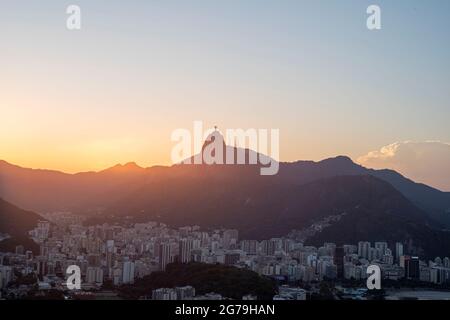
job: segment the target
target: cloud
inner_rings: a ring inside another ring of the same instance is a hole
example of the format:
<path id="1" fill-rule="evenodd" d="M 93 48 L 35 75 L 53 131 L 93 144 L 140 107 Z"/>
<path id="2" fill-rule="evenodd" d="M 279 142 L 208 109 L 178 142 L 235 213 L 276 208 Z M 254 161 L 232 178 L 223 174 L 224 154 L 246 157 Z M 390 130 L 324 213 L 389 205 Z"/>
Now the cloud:
<path id="1" fill-rule="evenodd" d="M 436 141 L 414 142 L 409 140 L 404 142 L 397 142 L 383 147 L 377 151 L 372 151 L 365 155 L 358 158 L 357 162 L 362 165 L 369 168 L 380 169 L 386 168 L 395 170 L 409 178 L 417 182 L 421 182 L 444 191 L 450 191 L 450 143 Z"/>

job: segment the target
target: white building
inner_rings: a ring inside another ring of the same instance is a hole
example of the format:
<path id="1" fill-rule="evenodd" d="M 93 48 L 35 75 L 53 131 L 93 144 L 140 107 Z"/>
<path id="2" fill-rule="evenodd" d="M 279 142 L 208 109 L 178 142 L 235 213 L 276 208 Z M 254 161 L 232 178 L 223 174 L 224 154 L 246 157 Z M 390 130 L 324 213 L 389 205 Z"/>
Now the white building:
<path id="1" fill-rule="evenodd" d="M 125 261 L 123 264 L 123 268 L 122 281 L 123 284 L 134 283 L 134 274 L 135 266 L 134 262 L 129 261 Z"/>

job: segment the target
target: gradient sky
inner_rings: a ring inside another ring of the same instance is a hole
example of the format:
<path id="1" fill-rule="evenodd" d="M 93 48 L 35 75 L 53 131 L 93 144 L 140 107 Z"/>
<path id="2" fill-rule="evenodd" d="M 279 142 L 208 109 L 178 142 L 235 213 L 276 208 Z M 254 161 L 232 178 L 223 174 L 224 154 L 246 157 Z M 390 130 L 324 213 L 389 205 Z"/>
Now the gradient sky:
<path id="1" fill-rule="evenodd" d="M 0 158 L 22 166 L 58 169 L 69 172 L 97 170 L 122 162 L 134 161 L 143 166 L 170 163 L 171 133 L 176 128 L 192 128 L 193 120 L 203 120 L 208 127 L 216 124 L 221 128 L 280 128 L 281 159 L 287 161 L 302 159 L 318 160 L 345 153 L 354 159 L 369 152 L 398 141 L 412 140 L 416 141 L 435 140 L 450 142 L 450 1 L 383 1 L 377 0 L 279 1 L 244 0 L 236 1 L 116 1 L 108 0 L 48 1 L 0 0 Z M 366 27 L 366 9 L 369 4 L 378 4 L 382 10 L 382 31 L 369 31 Z M 66 7 L 70 4 L 80 5 L 82 12 L 82 31 L 66 30 Z"/>

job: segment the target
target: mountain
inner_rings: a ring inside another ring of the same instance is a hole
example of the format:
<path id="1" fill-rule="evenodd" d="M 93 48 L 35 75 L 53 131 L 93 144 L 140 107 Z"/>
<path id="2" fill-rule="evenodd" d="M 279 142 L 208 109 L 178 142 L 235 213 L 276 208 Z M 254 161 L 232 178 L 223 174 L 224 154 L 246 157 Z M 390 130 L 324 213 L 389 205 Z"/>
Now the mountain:
<path id="1" fill-rule="evenodd" d="M 133 163 L 120 165 L 98 172 L 87 172 L 75 174 L 68 174 L 56 171 L 22 168 L 0 160 L 0 197 L 5 198 L 22 207 L 36 212 L 59 211 L 66 210 L 84 214 L 95 212 L 114 206 L 118 202 L 137 192 L 153 181 L 178 174 L 177 166 L 142 168 Z M 368 169 L 356 164 L 348 157 L 340 156 L 316 162 L 310 161 L 300 161 L 289 163 L 280 163 L 279 173 L 274 180 L 280 183 L 300 185 L 324 178 L 345 175 L 371 175 L 388 182 L 417 206 L 427 212 L 431 218 L 446 228 L 450 228 L 450 193 L 437 190 L 426 185 L 414 182 L 392 170 L 378 170 Z M 246 157 L 253 152 L 246 150 Z M 198 175 L 200 170 L 194 170 Z"/>
<path id="2" fill-rule="evenodd" d="M 32 229 L 37 225 L 38 221 L 43 219 L 39 215 L 33 212 L 23 210 L 0 198 L 0 233 L 6 233 L 13 237 L 18 236 L 24 236 Z"/>
<path id="3" fill-rule="evenodd" d="M 241 171 L 245 173 L 249 167 L 258 167 L 257 165 L 251 166 L 223 166 L 235 168 L 224 170 L 211 170 L 210 166 L 199 165 L 194 166 L 186 165 L 188 170 L 179 170 L 180 165 L 169 167 L 158 166 L 149 168 L 142 168 L 133 163 L 120 165 L 98 172 L 89 172 L 74 174 L 68 174 L 56 171 L 21 168 L 0 160 L 0 197 L 18 205 L 23 208 L 37 212 L 43 212 L 67 210 L 82 214 L 87 214 L 114 207 L 125 199 L 130 198 L 155 180 L 177 179 L 177 175 L 190 175 L 202 177 L 207 173 L 217 175 L 226 174 L 241 175 Z M 300 161 L 289 163 L 280 163 L 279 173 L 274 177 L 266 179 L 277 183 L 292 185 L 302 185 L 320 179 L 344 175 L 372 175 L 391 184 L 412 202 L 427 213 L 434 220 L 439 224 L 450 229 L 450 193 L 441 191 L 419 183 L 414 182 L 392 170 L 376 170 L 368 169 L 354 163 L 350 158 L 342 156 L 317 162 L 309 161 Z M 246 150 L 246 157 L 253 152 Z M 232 147 L 227 146 L 227 150 Z"/>
<path id="4" fill-rule="evenodd" d="M 279 174 L 272 176 L 260 176 L 260 165 L 198 165 L 180 164 L 169 167 L 142 168 L 133 163 L 118 165 L 103 171 L 74 174 L 67 174 L 56 171 L 25 169 L 0 161 L 0 195 L 28 209 L 41 211 L 68 210 L 91 215 L 91 223 L 120 220 L 133 221 L 157 220 L 175 226 L 180 226 L 197 224 L 205 228 L 238 228 L 244 238 L 260 239 L 285 235 L 294 229 L 301 230 L 330 217 L 337 218 L 319 233 L 310 236 L 309 241 L 328 239 L 339 243 L 343 241 L 355 242 L 363 239 L 407 242 L 413 251 L 420 253 L 435 252 L 433 248 L 445 251 L 450 245 L 447 239 L 447 233 L 439 230 L 450 226 L 448 211 L 450 207 L 449 194 L 412 181 L 391 170 L 371 170 L 355 164 L 348 157 L 341 156 L 317 162 L 303 161 L 288 163 L 280 163 Z"/>
<path id="5" fill-rule="evenodd" d="M 175 226 L 180 226 L 197 224 L 204 228 L 237 228 L 240 232 L 240 238 L 261 240 L 273 237 L 285 236 L 293 230 L 302 230 L 329 217 L 337 218 L 309 239 L 310 243 L 321 244 L 325 241 L 339 243 L 356 243 L 364 239 L 372 241 L 402 242 L 408 245 L 410 251 L 422 256 L 430 254 L 450 254 L 450 233 L 436 229 L 432 219 L 387 182 L 370 175 L 350 175 L 319 179 L 302 185 L 281 183 L 274 177 L 260 176 L 258 171 L 250 167 L 243 168 L 220 166 L 211 166 L 202 170 L 195 166 L 174 168 L 164 175 L 164 179 L 155 179 L 130 197 L 125 198 L 107 211 L 108 219 L 112 219 L 126 216 L 133 217 L 133 221 L 159 221 Z"/>
<path id="6" fill-rule="evenodd" d="M 0 241 L 0 252 L 14 252 L 17 245 L 23 245 L 26 250 L 30 250 L 37 254 L 39 253 L 39 247 L 34 241 L 29 238 L 28 231 L 32 230 L 42 218 L 37 214 L 33 212 L 23 210 L 1 199 L 0 200 L 0 234 L 7 235 L 8 237 Z"/>
<path id="7" fill-rule="evenodd" d="M 407 198 L 386 182 L 372 176 L 367 176 L 345 176 L 335 177 L 313 182 L 303 186 L 302 195 L 303 203 L 302 207 L 306 209 L 312 217 L 320 217 L 322 212 L 346 212 L 337 219 L 309 238 L 306 243 L 319 246 L 326 242 L 334 242 L 341 244 L 356 243 L 362 239 L 373 242 L 378 241 L 387 241 L 393 248 L 395 241 L 404 243 L 409 253 L 429 258 L 450 253 L 450 232 L 434 228 L 434 221 L 423 211 L 410 202 Z"/>
<path id="8" fill-rule="evenodd" d="M 292 163 L 282 163 L 280 166 L 280 176 L 284 179 L 290 181 L 294 181 L 301 184 L 313 181 L 322 178 L 344 175 L 371 175 L 389 183 L 406 197 L 413 203 L 428 213 L 431 218 L 447 228 L 450 228 L 450 193 L 441 191 L 423 184 L 415 182 L 392 170 L 385 169 L 381 170 L 368 169 L 359 165 L 354 163 L 350 158 L 343 156 L 339 156 L 318 162 L 306 161 L 299 161 Z"/>
<path id="9" fill-rule="evenodd" d="M 86 172 L 74 174 L 68 174 L 57 171 L 24 168 L 10 164 L 5 161 L 0 161 L 0 197 L 18 205 L 23 208 L 41 213 L 66 210 L 85 214 L 106 206 L 116 199 L 118 199 L 145 180 L 147 169 L 142 168 L 133 163 L 129 163 L 125 165 L 117 165 L 111 168 L 98 172 Z"/>
<path id="10" fill-rule="evenodd" d="M 416 183 L 393 170 L 383 169 L 385 170 L 374 170 L 372 169 L 367 172 L 377 177 L 390 183 L 394 187 L 401 192 L 416 205 L 426 211 L 434 220 L 439 222 L 448 229 L 450 229 L 450 192 L 443 192 L 441 191 L 421 183 Z"/>

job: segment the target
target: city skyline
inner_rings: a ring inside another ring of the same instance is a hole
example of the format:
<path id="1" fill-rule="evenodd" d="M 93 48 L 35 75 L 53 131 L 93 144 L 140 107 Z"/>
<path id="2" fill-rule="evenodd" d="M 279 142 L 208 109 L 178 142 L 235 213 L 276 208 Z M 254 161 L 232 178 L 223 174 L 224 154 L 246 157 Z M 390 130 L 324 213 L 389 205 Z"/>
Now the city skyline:
<path id="1" fill-rule="evenodd" d="M 142 313 L 158 319 L 252 317 L 264 316 L 279 319 L 330 313 L 330 318 L 373 311 L 382 319 L 396 306 L 406 318 L 420 308 L 420 300 L 450 301 L 450 40 L 450 0 L 127 0 L 1 0 L 0 11 L 0 315 L 11 309 L 13 318 L 39 315 L 103 318 L 110 312 L 123 319 Z M 90 306 L 76 300 L 106 300 L 104 307 Z"/>
<path id="2" fill-rule="evenodd" d="M 125 226 L 108 224 L 84 226 L 80 217 L 67 212 L 47 214 L 29 234 L 39 246 L 39 255 L 19 244 L 13 253 L 0 253 L 0 290 L 18 297 L 29 294 L 29 287 L 6 286 L 10 281 L 14 283 L 13 268 L 28 273 L 33 265 L 39 278 L 38 286 L 42 294 L 53 288 L 65 299 L 123 299 L 182 300 L 220 300 L 229 299 L 256 300 L 310 300 L 321 296 L 327 299 L 347 300 L 352 299 L 361 300 L 373 298 L 369 290 L 362 285 L 370 275 L 369 267 L 375 265 L 381 269 L 384 296 L 390 300 L 407 299 L 415 295 L 418 299 L 448 298 L 448 291 L 425 291 L 396 290 L 396 283 L 414 284 L 445 289 L 450 279 L 450 259 L 446 257 L 435 257 L 427 260 L 411 254 L 413 247 L 408 242 L 367 241 L 362 239 L 356 243 L 342 243 L 326 242 L 321 245 L 305 244 L 305 240 L 309 237 L 308 230 L 296 231 L 284 236 L 261 240 L 241 238 L 237 229 L 220 229 L 206 230 L 194 225 L 176 228 L 157 222 L 138 223 Z M 216 291 L 208 291 L 197 278 L 171 281 L 180 285 L 156 288 L 152 282 L 165 277 L 177 278 L 180 271 L 202 269 L 213 271 L 220 267 L 223 273 L 244 270 L 260 275 L 259 281 L 272 278 L 279 283 L 277 292 L 272 288 L 267 292 L 261 288 L 246 287 L 255 283 L 239 284 L 225 283 L 223 288 L 210 285 Z M 64 276 L 66 266 L 77 266 L 82 277 L 80 287 L 74 290 L 66 287 Z M 324 293 L 315 283 L 332 283 L 329 293 Z"/>

